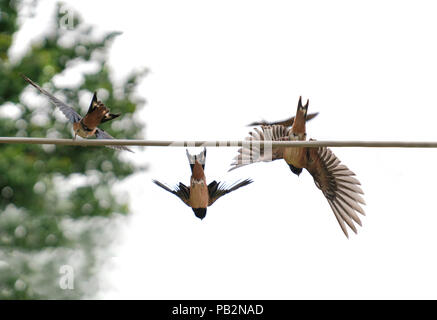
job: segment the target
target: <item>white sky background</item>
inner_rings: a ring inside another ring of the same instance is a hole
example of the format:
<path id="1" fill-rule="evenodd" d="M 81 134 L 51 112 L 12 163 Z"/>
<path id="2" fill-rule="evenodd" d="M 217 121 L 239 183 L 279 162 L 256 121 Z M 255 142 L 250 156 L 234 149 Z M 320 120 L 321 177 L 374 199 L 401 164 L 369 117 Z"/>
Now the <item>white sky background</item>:
<path id="1" fill-rule="evenodd" d="M 437 32 L 436 5 L 431 1 L 307 1 L 303 2 L 277 1 L 97 1 L 67 1 L 85 20 L 103 31 L 118 30 L 124 32 L 113 44 L 109 59 L 117 79 L 135 68 L 146 67 L 152 69 L 137 92 L 149 101 L 143 112 L 147 139 L 243 140 L 249 130 L 245 125 L 258 119 L 281 120 L 294 114 L 299 96 L 310 99 L 309 112 L 321 112 L 307 127 L 308 136 L 321 140 L 437 140 L 435 121 L 437 114 Z M 297 178 L 283 161 L 251 165 L 226 174 L 237 148 L 208 148 L 206 178 L 231 181 L 251 177 L 254 183 L 222 198 L 209 208 L 207 216 L 202 222 L 177 198 L 151 183 L 152 177 L 171 184 L 189 181 L 190 171 L 184 148 L 150 148 L 129 157 L 138 162 L 150 164 L 150 170 L 123 181 L 117 188 L 128 193 L 133 212 L 123 230 L 114 259 L 108 262 L 104 272 L 105 288 L 97 298 L 185 299 L 210 298 L 249 299 L 342 298 L 437 298 L 437 261 L 435 245 L 437 241 L 436 177 L 437 150 L 407 149 L 333 148 L 339 158 L 356 173 L 365 193 L 367 215 L 357 235 L 344 236 L 326 200 L 306 171 Z M 53 1 L 41 1 L 36 18 L 29 21 L 26 33 L 31 37 L 53 13 Z"/>

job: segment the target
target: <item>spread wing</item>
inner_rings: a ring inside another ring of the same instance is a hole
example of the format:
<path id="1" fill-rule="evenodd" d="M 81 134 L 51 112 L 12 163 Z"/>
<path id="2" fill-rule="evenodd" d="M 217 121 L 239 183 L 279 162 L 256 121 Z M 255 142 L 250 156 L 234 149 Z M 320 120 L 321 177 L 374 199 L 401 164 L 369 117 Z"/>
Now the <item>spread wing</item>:
<path id="1" fill-rule="evenodd" d="M 251 179 L 246 179 L 240 182 L 238 181 L 229 186 L 227 186 L 221 182 L 217 183 L 215 180 L 208 185 L 209 201 L 209 202 L 208 206 L 212 205 L 216 200 L 224 195 L 236 190 L 241 187 L 245 186 L 253 182 Z"/>
<path id="2" fill-rule="evenodd" d="M 248 141 L 238 150 L 238 155 L 233 159 L 234 161 L 231 165 L 230 171 L 243 166 L 256 162 L 267 162 L 283 158 L 283 148 L 278 147 L 272 148 L 271 146 L 262 144 L 261 142 L 276 141 L 288 141 L 290 132 L 291 129 L 281 125 L 274 125 L 272 126 L 262 126 L 261 129 L 255 128 L 249 134 L 251 135 L 244 140 Z"/>
<path id="3" fill-rule="evenodd" d="M 325 147 L 319 148 L 308 148 L 308 162 L 306 168 L 313 177 L 316 185 L 324 194 L 341 228 L 348 238 L 348 234 L 345 223 L 357 234 L 357 230 L 354 222 L 361 226 L 361 222 L 357 214 L 366 215 L 360 204 L 365 204 L 363 198 L 359 195 L 364 193 L 359 186 L 360 182 L 355 178 L 355 174 L 349 170 L 347 166 L 343 165 L 331 150 Z"/>
<path id="4" fill-rule="evenodd" d="M 103 130 L 99 128 L 97 128 L 95 132 L 95 135 L 97 139 L 114 139 L 113 137 Z M 106 147 L 118 150 L 123 150 L 128 151 L 133 153 L 133 151 L 125 146 L 111 145 L 107 145 Z"/>
<path id="5" fill-rule="evenodd" d="M 30 79 L 24 75 L 22 75 L 25 81 L 26 81 L 33 86 L 42 93 L 47 96 L 54 105 L 59 108 L 71 123 L 79 122 L 80 121 L 82 117 L 71 107 L 64 103 L 48 92 L 39 86 L 34 82 Z"/>
<path id="6" fill-rule="evenodd" d="M 154 183 L 165 190 L 175 195 L 181 199 L 186 205 L 189 205 L 190 189 L 190 187 L 188 187 L 182 183 L 180 183 L 173 188 L 175 189 L 172 189 L 167 185 L 160 182 L 156 180 L 153 180 Z"/>
<path id="7" fill-rule="evenodd" d="M 258 122 L 254 122 L 248 125 L 248 126 L 252 126 L 265 125 L 263 126 L 272 125 L 282 125 L 287 127 L 291 127 L 293 125 L 295 117 L 294 116 L 290 118 L 282 121 L 272 122 L 268 122 L 264 120 Z M 308 114 L 306 118 L 306 121 L 308 121 L 314 118 L 319 114 L 317 113 L 310 113 L 312 114 Z"/>

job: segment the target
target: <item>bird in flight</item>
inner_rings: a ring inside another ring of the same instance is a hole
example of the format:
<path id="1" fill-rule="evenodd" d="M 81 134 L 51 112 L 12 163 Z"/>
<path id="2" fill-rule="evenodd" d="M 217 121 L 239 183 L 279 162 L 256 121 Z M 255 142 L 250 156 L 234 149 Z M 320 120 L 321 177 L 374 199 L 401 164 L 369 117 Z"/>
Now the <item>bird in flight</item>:
<path id="1" fill-rule="evenodd" d="M 114 139 L 113 137 L 98 127 L 101 124 L 116 118 L 120 116 L 120 114 L 112 114 L 109 110 L 101 101 L 97 100 L 97 96 L 95 92 L 86 115 L 82 117 L 71 107 L 66 104 L 39 86 L 25 75 L 21 75 L 26 81 L 46 96 L 47 96 L 54 105 L 59 108 L 69 121 L 73 124 L 74 138 L 78 135 L 83 138 L 87 138 L 94 135 L 98 139 Z M 107 147 L 119 150 L 133 151 L 124 146 L 117 146 L 108 146 Z"/>
<path id="2" fill-rule="evenodd" d="M 173 188 L 156 180 L 153 180 L 154 183 L 165 190 L 177 196 L 187 205 L 192 208 L 196 217 L 202 220 L 206 215 L 207 211 L 207 207 L 212 205 L 219 198 L 227 194 L 253 182 L 251 179 L 246 179 L 242 181 L 238 181 L 228 186 L 221 182 L 212 181 L 210 184 L 207 184 L 204 172 L 206 155 L 206 148 L 198 155 L 192 155 L 186 150 L 192 173 L 190 181 L 190 186 L 186 186 L 181 182 Z"/>
<path id="3" fill-rule="evenodd" d="M 278 147 L 266 146 L 261 142 L 284 141 L 306 141 L 306 124 L 309 101 L 302 105 L 302 100 L 300 96 L 295 118 L 291 127 L 276 124 L 263 126 L 259 129 L 254 128 L 243 147 L 238 150 L 238 154 L 231 165 L 231 170 L 256 162 L 268 162 L 280 159 L 284 159 L 293 173 L 299 176 L 304 167 L 311 174 L 317 187 L 321 190 L 328 202 L 344 234 L 348 237 L 346 225 L 357 234 L 355 223 L 361 226 L 361 221 L 357 213 L 366 215 L 360 204 L 366 204 L 361 196 L 363 192 L 360 186 L 360 182 L 355 178 L 355 174 L 344 165 L 328 147 Z"/>

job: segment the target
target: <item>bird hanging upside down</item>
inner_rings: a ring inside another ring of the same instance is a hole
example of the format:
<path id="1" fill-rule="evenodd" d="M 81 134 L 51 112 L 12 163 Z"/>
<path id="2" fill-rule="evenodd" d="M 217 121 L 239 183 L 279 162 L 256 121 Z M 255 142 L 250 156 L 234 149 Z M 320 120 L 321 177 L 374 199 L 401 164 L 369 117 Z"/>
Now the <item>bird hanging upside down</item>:
<path id="1" fill-rule="evenodd" d="M 120 114 L 112 114 L 109 110 L 101 101 L 97 100 L 97 96 L 95 92 L 86 115 L 82 118 L 73 108 L 64 103 L 42 88 L 30 79 L 24 75 L 22 75 L 25 81 L 26 81 L 50 99 L 53 104 L 60 109 L 67 118 L 73 125 L 74 135 L 75 140 L 77 135 L 83 138 L 88 138 L 95 135 L 97 139 L 114 139 L 113 137 L 98 127 L 101 124 L 116 118 L 120 116 Z M 120 150 L 133 151 L 124 146 L 107 146 L 107 147 Z"/>
<path id="2" fill-rule="evenodd" d="M 301 97 L 298 103 L 296 115 L 292 122 L 291 128 L 278 124 L 261 126 L 261 130 L 256 127 L 247 139 L 248 143 L 238 150 L 239 154 L 234 159 L 231 170 L 256 162 L 267 162 L 282 159 L 286 162 L 293 173 L 299 176 L 304 168 L 311 174 L 317 187 L 323 192 L 344 234 L 348 237 L 346 224 L 357 234 L 357 229 L 354 222 L 361 226 L 361 222 L 356 212 L 366 215 L 360 204 L 366 204 L 361 196 L 363 192 L 359 186 L 360 182 L 355 178 L 355 174 L 344 165 L 340 161 L 328 147 L 274 147 L 268 150 L 262 143 L 269 141 L 306 141 L 306 124 L 309 101 L 303 106 Z"/>
<path id="3" fill-rule="evenodd" d="M 246 179 L 240 182 L 236 181 L 233 185 L 227 186 L 221 182 L 212 181 L 211 183 L 207 185 L 204 171 L 206 155 L 206 147 L 199 155 L 192 155 L 186 150 L 192 173 L 189 187 L 181 183 L 173 188 L 173 189 L 166 185 L 156 180 L 153 180 L 154 183 L 169 192 L 177 196 L 187 205 L 191 207 L 196 217 L 202 220 L 206 215 L 207 211 L 207 207 L 212 205 L 217 199 L 227 194 L 253 182 L 251 179 Z"/>

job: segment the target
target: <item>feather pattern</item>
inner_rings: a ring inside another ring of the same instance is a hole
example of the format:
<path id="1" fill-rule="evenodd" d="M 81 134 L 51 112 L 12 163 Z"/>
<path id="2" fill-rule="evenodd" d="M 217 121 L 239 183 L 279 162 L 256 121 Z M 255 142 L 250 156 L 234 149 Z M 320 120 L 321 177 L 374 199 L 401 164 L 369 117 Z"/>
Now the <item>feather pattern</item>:
<path id="1" fill-rule="evenodd" d="M 283 152 L 284 148 L 278 147 L 273 147 L 263 143 L 270 141 L 288 141 L 291 129 L 280 125 L 274 125 L 272 126 L 262 126 L 261 129 L 255 128 L 249 133 L 249 137 L 244 140 L 248 141 L 238 150 L 238 155 L 233 160 L 230 171 L 249 164 L 257 162 L 268 162 L 283 158 Z"/>
<path id="2" fill-rule="evenodd" d="M 347 225 L 353 231 L 357 234 L 357 230 L 355 223 L 361 226 L 361 221 L 357 213 L 365 215 L 364 211 L 359 204 L 366 204 L 360 195 L 364 193 L 359 186 L 360 182 L 352 176 L 356 175 L 344 165 L 339 163 L 341 162 L 330 149 L 325 147 L 318 148 L 308 148 L 308 160 L 306 168 L 313 177 L 316 185 L 324 194 L 344 234 L 348 237 Z"/>
<path id="3" fill-rule="evenodd" d="M 111 114 L 108 107 L 105 106 L 102 102 L 98 100 L 96 92 L 95 91 L 89 108 L 86 115 L 83 120 L 84 124 L 89 128 L 93 129 L 102 123 L 112 120 L 120 116 L 120 114 Z"/>

